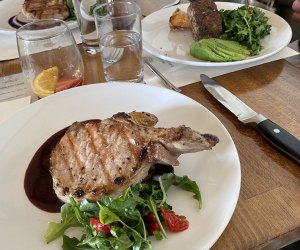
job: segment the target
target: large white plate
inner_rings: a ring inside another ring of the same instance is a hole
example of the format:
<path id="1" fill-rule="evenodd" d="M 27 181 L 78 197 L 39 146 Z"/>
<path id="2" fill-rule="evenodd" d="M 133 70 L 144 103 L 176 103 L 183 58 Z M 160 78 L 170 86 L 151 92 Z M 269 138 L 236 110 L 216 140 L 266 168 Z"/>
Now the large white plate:
<path id="1" fill-rule="evenodd" d="M 4 31 L 8 31 L 15 32 L 17 28 L 22 26 L 25 23 L 29 22 L 27 18 L 23 15 L 21 9 L 22 9 L 22 5 L 24 2 L 24 0 L 3 0 L 1 1 L 0 2 L 0 30 Z M 77 21 L 68 21 L 67 23 L 71 29 L 77 27 Z"/>
<path id="2" fill-rule="evenodd" d="M 193 40 L 192 38 L 191 31 L 171 31 L 169 27 L 169 18 L 177 7 L 182 10 L 186 10 L 189 4 L 182 4 L 157 11 L 146 17 L 142 20 L 143 36 L 143 45 L 145 50 L 154 55 L 160 58 L 177 63 L 198 66 L 228 66 L 244 64 L 260 60 L 275 54 L 287 46 L 291 39 L 292 35 L 292 31 L 288 23 L 279 16 L 269 11 L 261 9 L 269 18 L 269 23 L 272 25 L 271 34 L 266 37 L 262 40 L 263 49 L 259 55 L 253 56 L 243 61 L 229 62 L 213 62 L 203 61 L 192 57 L 189 53 L 189 47 Z M 226 2 L 216 2 L 218 9 L 235 9 L 243 5 L 241 4 Z"/>
<path id="3" fill-rule="evenodd" d="M 134 110 L 151 112 L 157 115 L 159 119 L 159 126 L 178 126 L 184 124 L 196 130 L 216 134 L 221 142 L 211 150 L 186 155 L 179 157 L 180 165 L 175 171 L 179 175 L 188 175 L 197 182 L 201 189 L 203 200 L 203 207 L 200 211 L 190 193 L 173 188 L 169 194 L 168 199 L 169 203 L 173 205 L 176 212 L 187 216 L 190 222 L 190 228 L 182 233 L 170 234 L 167 240 L 157 242 L 153 239 L 154 249 L 159 250 L 169 249 L 178 250 L 187 249 L 192 250 L 209 249 L 219 237 L 228 223 L 233 213 L 238 199 L 241 179 L 239 158 L 234 144 L 226 129 L 214 115 L 197 102 L 181 94 L 165 89 L 141 84 L 119 83 L 107 83 L 84 86 L 61 92 L 36 102 L 30 105 L 10 118 L 0 125 L 0 222 L 0 229 L 1 249 L 21 249 L 58 249 L 61 244 L 60 240 L 47 245 L 43 241 L 43 237 L 48 221 L 59 221 L 61 215 L 43 212 L 30 203 L 25 194 L 23 186 L 24 175 L 28 164 L 37 150 L 52 134 L 76 121 L 97 118 L 106 118 L 120 111 L 128 112 Z"/>

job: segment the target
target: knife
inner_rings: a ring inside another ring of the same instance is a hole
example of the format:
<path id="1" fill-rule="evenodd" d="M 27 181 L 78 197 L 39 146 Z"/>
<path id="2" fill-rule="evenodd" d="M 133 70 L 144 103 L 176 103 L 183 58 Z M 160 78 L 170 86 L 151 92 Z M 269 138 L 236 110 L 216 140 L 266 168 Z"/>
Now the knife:
<path id="1" fill-rule="evenodd" d="M 288 155 L 292 158 L 298 163 L 300 163 L 300 141 L 295 137 L 278 125 L 265 117 L 261 114 L 258 114 L 230 92 L 214 80 L 208 77 L 207 75 L 201 74 L 200 76 L 202 83 L 207 90 L 222 104 L 236 116 L 239 120 L 245 124 L 255 126 L 262 135 L 274 146 L 282 152 Z"/>

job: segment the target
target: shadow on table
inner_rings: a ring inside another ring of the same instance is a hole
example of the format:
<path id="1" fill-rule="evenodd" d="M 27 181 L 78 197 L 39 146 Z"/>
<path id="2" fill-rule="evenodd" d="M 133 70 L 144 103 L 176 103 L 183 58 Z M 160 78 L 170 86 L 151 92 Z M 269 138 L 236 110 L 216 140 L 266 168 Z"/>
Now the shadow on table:
<path id="1" fill-rule="evenodd" d="M 278 250 L 299 250 L 300 248 L 300 241 L 296 241 L 296 242 L 289 245 Z"/>

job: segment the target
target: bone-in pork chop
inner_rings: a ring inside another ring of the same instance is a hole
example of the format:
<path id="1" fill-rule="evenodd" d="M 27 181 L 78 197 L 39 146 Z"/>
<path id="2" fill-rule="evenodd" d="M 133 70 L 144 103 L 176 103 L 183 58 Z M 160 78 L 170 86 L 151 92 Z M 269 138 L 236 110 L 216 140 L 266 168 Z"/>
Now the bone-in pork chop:
<path id="1" fill-rule="evenodd" d="M 22 7 L 22 11 L 26 18 L 30 20 L 52 19 L 59 19 L 63 20 L 67 18 L 69 15 L 69 11 L 66 2 L 66 0 L 25 0 Z"/>
<path id="2" fill-rule="evenodd" d="M 51 172 L 53 180 L 53 187 L 58 197 L 63 201 L 67 201 L 72 197 L 76 200 L 80 200 L 84 198 L 91 200 L 95 200 L 104 195 L 114 195 L 119 193 L 125 189 L 131 184 L 140 182 L 147 176 L 149 168 L 156 163 L 168 164 L 175 166 L 180 164 L 177 159 L 181 154 L 200 151 L 210 149 L 217 144 L 219 140 L 216 136 L 209 134 L 201 134 L 188 127 L 184 126 L 169 128 L 155 128 L 154 126 L 158 119 L 152 114 L 141 112 L 133 112 L 128 114 L 124 113 L 119 113 L 114 115 L 110 118 L 103 120 L 93 120 L 81 122 L 77 122 L 71 125 L 65 134 L 52 151 L 50 160 L 51 164 Z"/>

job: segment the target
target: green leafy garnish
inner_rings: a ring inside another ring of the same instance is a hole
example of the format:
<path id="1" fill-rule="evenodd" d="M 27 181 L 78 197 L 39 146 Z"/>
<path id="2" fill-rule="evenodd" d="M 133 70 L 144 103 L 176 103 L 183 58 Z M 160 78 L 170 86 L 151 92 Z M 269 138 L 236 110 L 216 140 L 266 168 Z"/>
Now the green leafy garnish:
<path id="1" fill-rule="evenodd" d="M 220 10 L 219 12 L 221 15 L 223 22 L 223 27 L 224 35 L 220 38 L 226 39 L 233 40 L 238 42 L 243 45 L 247 46 L 251 51 L 251 55 L 257 55 L 262 50 L 261 39 L 270 34 L 271 26 L 268 22 L 269 18 L 265 14 L 265 13 L 255 6 L 244 5 L 234 10 Z"/>
<path id="2" fill-rule="evenodd" d="M 75 20 L 77 19 L 75 11 L 72 0 L 67 0 L 66 3 L 69 11 L 69 15 L 67 19 L 66 20 L 66 21 Z"/>
<path id="3" fill-rule="evenodd" d="M 44 236 L 45 239 L 47 243 L 48 243 L 64 235 L 64 233 L 68 228 L 73 227 L 77 227 L 81 226 L 81 225 L 77 219 L 74 211 L 71 205 L 67 203 L 61 207 L 61 218 L 62 218 L 60 223 L 50 222 L 48 225 L 47 230 Z"/>
<path id="4" fill-rule="evenodd" d="M 48 243 L 62 236 L 64 241 L 62 246 L 64 250 L 76 249 L 80 250 L 85 249 L 113 249 L 124 250 L 128 249 L 137 250 L 141 250 L 152 249 L 151 242 L 148 238 L 149 234 L 147 227 L 149 221 L 145 220 L 148 214 L 152 214 L 159 226 L 160 230 L 153 232 L 156 239 L 160 240 L 168 237 L 165 229 L 160 211 L 161 207 L 172 209 L 170 205 L 166 201 L 168 189 L 173 185 L 193 193 L 193 196 L 198 202 L 201 208 L 201 196 L 197 184 L 186 176 L 180 177 L 175 175 L 169 167 L 164 168 L 160 166 L 166 173 L 158 173 L 155 169 L 151 169 L 148 176 L 144 182 L 130 185 L 120 196 L 114 198 L 107 196 L 103 196 L 96 202 L 91 202 L 85 199 L 80 202 L 76 202 L 72 197 L 70 203 L 62 205 L 61 214 L 62 218 L 60 223 L 49 223 L 45 236 L 46 242 Z M 69 227 L 82 227 L 82 235 L 81 239 L 71 238 L 64 234 Z M 109 226 L 109 236 L 103 231 L 97 231 L 93 224 L 93 220 L 97 220 L 102 225 Z"/>

